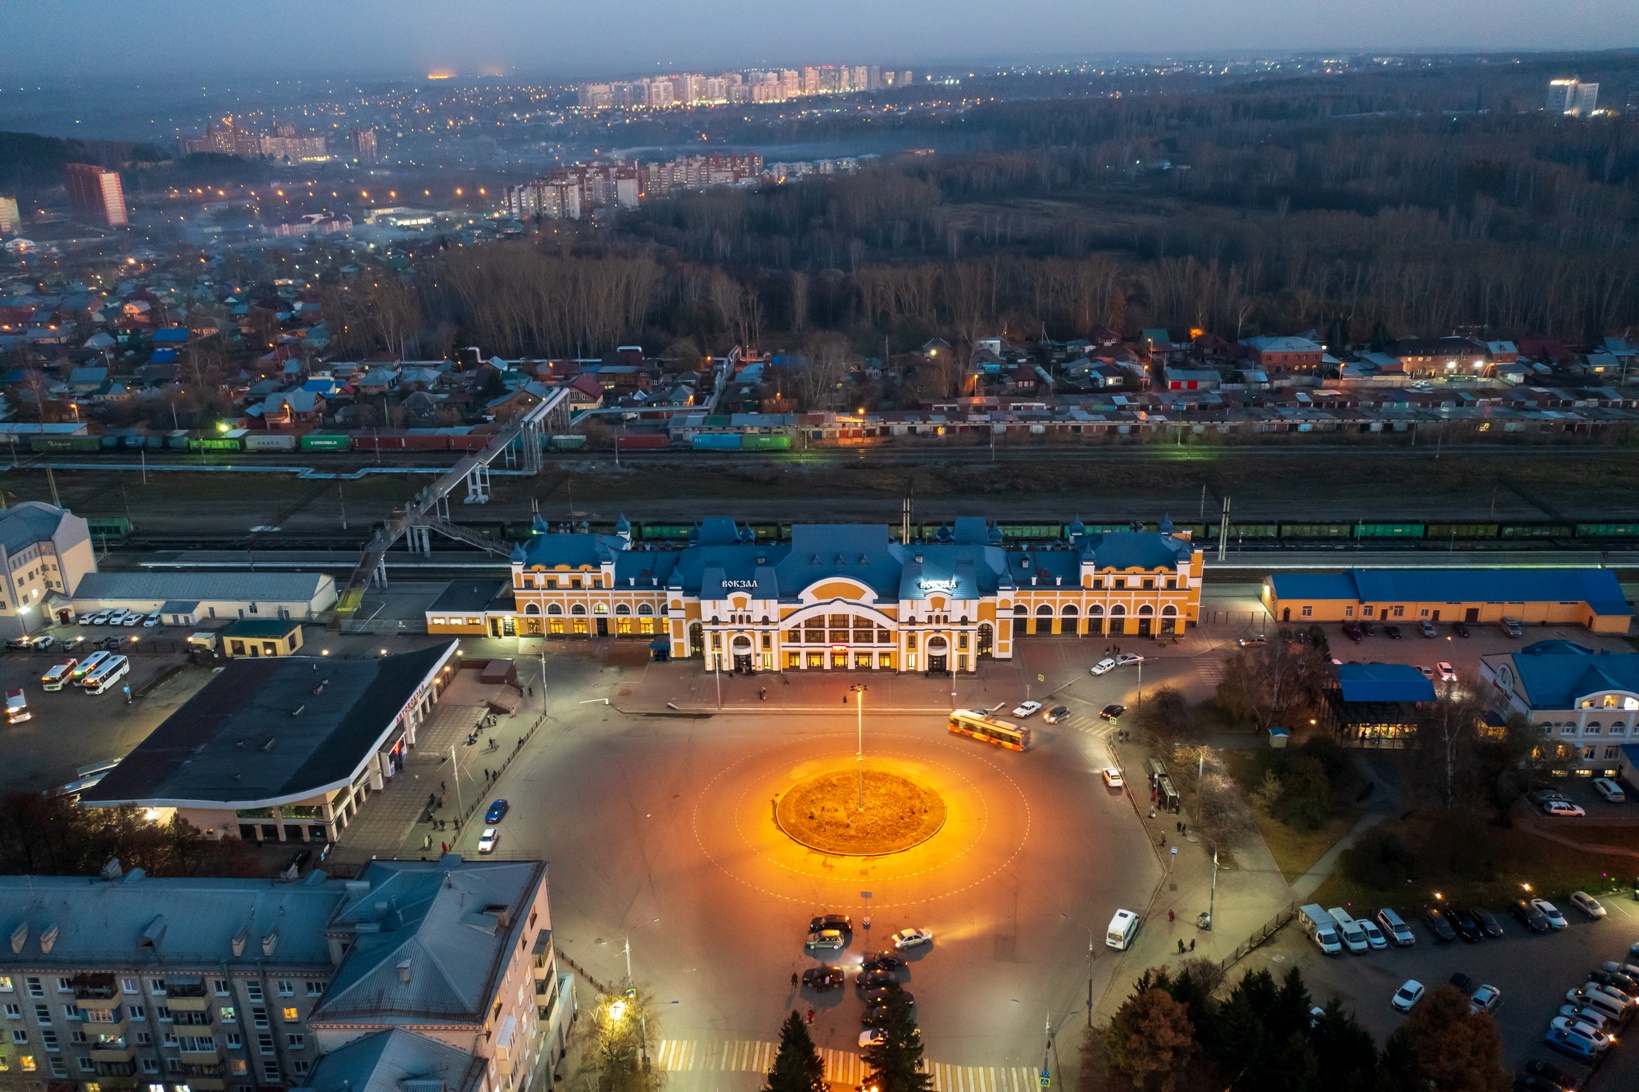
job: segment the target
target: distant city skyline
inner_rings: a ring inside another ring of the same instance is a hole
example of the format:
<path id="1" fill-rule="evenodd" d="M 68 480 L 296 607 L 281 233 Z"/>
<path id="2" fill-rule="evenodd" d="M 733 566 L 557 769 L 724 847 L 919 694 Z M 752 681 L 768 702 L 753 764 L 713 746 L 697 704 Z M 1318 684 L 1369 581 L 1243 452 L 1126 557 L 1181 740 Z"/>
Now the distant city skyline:
<path id="1" fill-rule="evenodd" d="M 57 0 L 7 6 L 8 32 L 30 48 L 8 52 L 5 84 L 61 79 L 68 56 L 77 79 L 123 79 L 404 76 L 428 73 L 574 79 L 765 64 L 868 63 L 921 66 L 1087 53 L 1224 53 L 1246 51 L 1376 51 L 1596 50 L 1639 47 L 1639 6 L 1628 0 L 1589 0 L 1573 6 L 1545 6 L 1522 0 L 1383 0 L 1367 6 L 1348 0 L 1177 0 L 1166 11 L 1109 0 L 1045 0 L 1017 5 L 978 0 L 903 0 L 889 7 L 870 0 L 837 0 L 824 6 L 790 0 L 723 0 L 708 7 L 643 0 L 619 0 L 584 8 L 537 0 L 361 0 L 341 6 L 316 0 L 288 0 L 275 22 L 261 9 L 206 0 Z M 175 36 L 160 68 L 142 41 Z"/>

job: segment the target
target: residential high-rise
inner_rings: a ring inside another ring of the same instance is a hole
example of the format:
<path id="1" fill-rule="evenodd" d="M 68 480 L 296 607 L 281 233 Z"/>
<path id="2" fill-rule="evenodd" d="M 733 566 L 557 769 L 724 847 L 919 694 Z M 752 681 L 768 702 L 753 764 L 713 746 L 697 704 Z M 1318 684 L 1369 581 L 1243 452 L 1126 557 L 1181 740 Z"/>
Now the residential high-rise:
<path id="1" fill-rule="evenodd" d="M 868 67 L 868 89 L 871 91 L 877 91 L 883 89 L 883 75 L 881 67 L 877 65 L 873 65 Z"/>
<path id="2" fill-rule="evenodd" d="M 1595 82 L 1583 82 L 1574 78 L 1560 78 L 1550 81 L 1545 107 L 1549 112 L 1577 116 L 1588 116 L 1594 113 L 1597 106 L 1599 84 Z"/>
<path id="3" fill-rule="evenodd" d="M 70 163 L 65 166 L 65 185 L 71 208 L 76 218 L 102 226 L 121 227 L 130 224 L 119 173 L 92 164 Z"/>
<path id="4" fill-rule="evenodd" d="M 0 196 L 0 235 L 14 234 L 19 232 L 21 223 L 18 203 L 16 197 Z"/>
<path id="5" fill-rule="evenodd" d="M 378 143 L 375 129 L 366 129 L 352 128 L 349 133 L 349 143 L 354 156 L 358 162 L 367 164 L 376 162 L 378 154 Z"/>

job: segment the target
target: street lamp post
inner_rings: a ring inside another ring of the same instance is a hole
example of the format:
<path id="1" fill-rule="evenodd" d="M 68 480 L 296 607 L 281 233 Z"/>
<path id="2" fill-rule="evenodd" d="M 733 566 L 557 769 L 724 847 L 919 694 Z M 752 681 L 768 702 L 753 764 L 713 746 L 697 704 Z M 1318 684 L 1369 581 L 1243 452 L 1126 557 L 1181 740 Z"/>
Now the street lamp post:
<path id="1" fill-rule="evenodd" d="M 1141 707 L 1143 691 L 1142 685 L 1143 659 L 1141 658 L 1137 664 L 1137 697 L 1134 708 Z"/>
<path id="2" fill-rule="evenodd" d="M 452 765 L 452 771 L 457 797 L 457 807 L 458 815 L 462 813 L 461 796 L 459 784 L 459 778 L 460 774 L 455 745 L 451 744 L 450 750 Z"/>
<path id="3" fill-rule="evenodd" d="M 1093 987 L 1093 978 L 1091 962 L 1096 951 L 1094 937 L 1094 930 L 1090 927 L 1076 919 L 1070 919 L 1066 913 L 1060 912 L 1062 918 L 1087 930 L 1089 937 L 1089 944 L 1087 953 L 1088 965 L 1088 989 L 1086 1011 L 1087 1009 L 1087 1028 L 1092 1029 Z"/>
<path id="4" fill-rule="evenodd" d="M 856 722 L 857 738 L 856 761 L 858 776 L 858 810 L 862 813 L 864 809 L 863 794 L 863 725 L 862 719 L 864 696 L 869 687 L 864 684 L 855 684 L 850 687 L 850 691 L 856 694 Z"/>

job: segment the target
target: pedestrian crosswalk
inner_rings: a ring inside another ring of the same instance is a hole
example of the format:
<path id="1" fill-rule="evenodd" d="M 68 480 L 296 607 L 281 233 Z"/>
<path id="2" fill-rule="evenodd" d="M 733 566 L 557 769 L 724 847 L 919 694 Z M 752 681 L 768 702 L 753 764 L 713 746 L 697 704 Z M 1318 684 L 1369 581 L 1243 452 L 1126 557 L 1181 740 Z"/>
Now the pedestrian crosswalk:
<path id="1" fill-rule="evenodd" d="M 1225 664 L 1222 658 L 1213 656 L 1201 656 L 1196 658 L 1195 667 L 1198 677 L 1204 682 L 1216 685 L 1225 678 Z"/>
<path id="2" fill-rule="evenodd" d="M 774 1042 L 741 1040 L 714 1042 L 683 1040 L 662 1040 L 656 1049 L 655 1063 L 661 1070 L 669 1072 L 704 1071 L 766 1073 L 772 1066 L 779 1045 Z M 1037 1074 L 1029 1067 L 977 1067 L 931 1063 L 927 1066 L 935 1092 L 1032 1092 L 1037 1086 Z M 827 1083 L 857 1086 L 865 1081 L 868 1071 L 859 1053 L 821 1048 Z"/>

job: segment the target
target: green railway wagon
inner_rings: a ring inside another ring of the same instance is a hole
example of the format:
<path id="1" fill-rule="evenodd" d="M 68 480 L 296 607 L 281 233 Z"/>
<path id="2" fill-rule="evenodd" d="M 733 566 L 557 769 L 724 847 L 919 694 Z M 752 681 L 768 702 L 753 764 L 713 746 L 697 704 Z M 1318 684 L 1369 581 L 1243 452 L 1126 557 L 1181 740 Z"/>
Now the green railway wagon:
<path id="1" fill-rule="evenodd" d="M 742 437 L 741 449 L 754 451 L 761 450 L 789 450 L 791 446 L 791 439 L 789 435 L 783 434 L 768 435 L 754 434 L 747 434 Z"/>
<path id="2" fill-rule="evenodd" d="M 1580 538 L 1628 538 L 1639 537 L 1639 523 L 1584 523 L 1575 525 L 1575 537 Z"/>
<path id="3" fill-rule="evenodd" d="M 189 450 L 196 452 L 225 452 L 241 450 L 242 444 L 240 438 L 216 437 L 204 436 L 190 439 Z"/>
<path id="4" fill-rule="evenodd" d="M 1423 539 L 1426 534 L 1426 525 L 1422 523 L 1362 523 L 1354 525 L 1354 537 L 1358 539 L 1379 539 L 1388 538 L 1411 539 Z"/>
<path id="5" fill-rule="evenodd" d="M 350 445 L 350 438 L 347 434 L 314 432 L 306 434 L 300 437 L 299 444 L 301 450 L 336 451 L 347 451 Z"/>
<path id="6" fill-rule="evenodd" d="M 1254 540 L 1277 540 L 1280 536 L 1280 525 L 1272 523 L 1252 523 L 1242 524 L 1232 523 L 1229 532 L 1230 539 L 1235 541 Z M 1209 526 L 1207 537 L 1215 539 L 1219 533 L 1219 526 Z"/>
<path id="7" fill-rule="evenodd" d="M 1282 539 L 1287 540 L 1312 540 L 1345 539 L 1351 537 L 1353 525 L 1346 523 L 1322 522 L 1318 523 L 1282 523 Z"/>
<path id="8" fill-rule="evenodd" d="M 1464 540 L 1482 540 L 1498 538 L 1498 525 L 1493 523 L 1457 523 L 1432 523 L 1427 525 L 1427 538 L 1432 541 L 1457 539 Z"/>
<path id="9" fill-rule="evenodd" d="M 1064 533 L 1064 524 L 1031 524 L 1003 523 L 997 525 L 1005 541 L 1049 541 L 1061 539 Z"/>
<path id="10" fill-rule="evenodd" d="M 124 517 L 87 517 L 86 521 L 89 535 L 95 540 L 108 541 L 112 540 L 123 542 L 129 535 L 132 528 L 131 521 Z"/>
<path id="11" fill-rule="evenodd" d="M 102 450 L 102 438 L 97 436 L 34 435 L 29 437 L 29 446 L 32 451 L 40 453 L 73 452 L 96 452 Z"/>
<path id="12" fill-rule="evenodd" d="M 676 524 L 644 522 L 638 527 L 639 539 L 667 541 L 686 540 L 694 529 L 694 524 Z"/>

